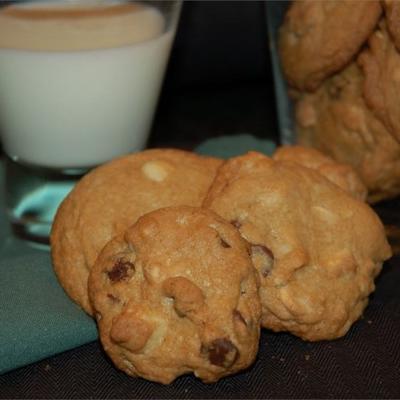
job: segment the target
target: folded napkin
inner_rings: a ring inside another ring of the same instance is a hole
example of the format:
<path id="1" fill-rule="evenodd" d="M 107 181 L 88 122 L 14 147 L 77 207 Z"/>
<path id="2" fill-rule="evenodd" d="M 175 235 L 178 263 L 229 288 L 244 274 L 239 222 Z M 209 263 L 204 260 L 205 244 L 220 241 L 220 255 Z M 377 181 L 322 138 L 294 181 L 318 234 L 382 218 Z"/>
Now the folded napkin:
<path id="1" fill-rule="evenodd" d="M 25 365 L 94 340 L 98 337 L 94 321 L 89 317 L 67 297 L 58 283 L 51 266 L 50 255 L 48 251 L 36 249 L 12 235 L 6 216 L 3 194 L 1 192 L 0 211 L 0 373 Z M 0 190 L 4 190 L 4 169 L 0 163 Z"/>
<path id="2" fill-rule="evenodd" d="M 15 238 L 12 234 L 7 221 L 2 193 L 0 203 L 0 373 L 34 362 L 60 352 L 76 347 L 97 339 L 97 333 L 95 322 L 67 297 L 57 280 L 52 269 L 50 255 L 48 251 L 33 248 L 24 242 Z M 236 135 L 214 138 L 203 143 L 195 150 L 202 154 L 211 155 L 223 158 L 238 155 L 250 150 L 256 150 L 270 155 L 276 146 L 270 141 L 258 139 L 250 135 Z M 4 190 L 4 170 L 0 164 L 0 190 Z"/>

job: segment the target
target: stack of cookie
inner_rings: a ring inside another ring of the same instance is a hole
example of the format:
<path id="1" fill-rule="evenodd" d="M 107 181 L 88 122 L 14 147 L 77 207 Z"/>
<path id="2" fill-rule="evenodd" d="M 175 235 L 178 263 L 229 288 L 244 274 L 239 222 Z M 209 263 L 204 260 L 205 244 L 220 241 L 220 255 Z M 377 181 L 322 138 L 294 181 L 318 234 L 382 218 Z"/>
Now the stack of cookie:
<path id="1" fill-rule="evenodd" d="M 92 171 L 81 180 L 63 202 L 57 213 L 51 235 L 52 258 L 56 274 L 67 294 L 89 314 L 96 318 L 102 344 L 115 365 L 128 374 L 167 384 L 182 374 L 193 373 L 205 382 L 212 382 L 250 366 L 256 357 L 261 327 L 277 331 L 287 331 L 309 341 L 333 339 L 342 336 L 361 315 L 374 288 L 374 279 L 380 271 L 383 262 L 392 255 L 380 220 L 364 200 L 367 191 L 351 167 L 342 165 L 314 150 L 296 147 L 280 149 L 272 158 L 253 152 L 224 161 L 171 149 L 154 149 L 116 159 Z"/>
<path id="2" fill-rule="evenodd" d="M 317 1 L 306 0 L 293 2 L 288 10 L 280 30 L 279 47 L 282 68 L 290 87 L 289 93 L 295 102 L 295 112 L 297 140 L 300 144 L 317 148 L 338 161 L 350 164 L 356 169 L 368 190 L 368 201 L 372 203 L 400 194 L 400 116 L 397 105 L 397 98 L 400 91 L 400 2 L 389 0 L 380 1 L 338 0 Z"/>

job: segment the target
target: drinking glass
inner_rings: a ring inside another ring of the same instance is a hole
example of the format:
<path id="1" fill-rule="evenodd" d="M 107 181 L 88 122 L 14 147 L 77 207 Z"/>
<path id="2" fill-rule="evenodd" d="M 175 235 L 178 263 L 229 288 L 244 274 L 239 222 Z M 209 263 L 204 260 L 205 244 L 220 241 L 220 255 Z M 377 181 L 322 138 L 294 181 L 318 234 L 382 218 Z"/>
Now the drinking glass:
<path id="1" fill-rule="evenodd" d="M 267 0 L 265 3 L 267 30 L 268 28 L 269 47 L 274 81 L 275 95 L 277 107 L 277 115 L 279 130 L 280 144 L 289 145 L 295 143 L 295 129 L 293 121 L 294 110 L 293 105 L 288 95 L 288 87 L 280 64 L 280 60 L 278 52 L 278 42 L 279 28 L 283 22 L 284 16 L 290 4 L 290 1 L 284 0 Z"/>
<path id="2" fill-rule="evenodd" d="M 177 25 L 181 4 L 180 0 L 145 1 L 101 0 L 34 0 L 30 1 L 2 1 L 0 8 L 0 130 L 3 148 L 6 155 L 6 186 L 5 191 L 7 212 L 15 234 L 34 243 L 47 243 L 54 215 L 60 203 L 80 177 L 91 169 L 118 156 L 143 149 L 146 144 Z"/>

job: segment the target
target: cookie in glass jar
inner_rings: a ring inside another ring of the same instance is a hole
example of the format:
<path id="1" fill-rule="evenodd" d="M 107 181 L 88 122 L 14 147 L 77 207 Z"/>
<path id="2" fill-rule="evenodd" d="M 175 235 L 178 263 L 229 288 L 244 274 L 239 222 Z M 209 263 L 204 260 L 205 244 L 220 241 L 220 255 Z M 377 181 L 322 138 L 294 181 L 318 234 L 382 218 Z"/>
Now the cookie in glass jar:
<path id="1" fill-rule="evenodd" d="M 290 85 L 295 88 L 302 91 L 315 91 L 326 78 L 345 67 L 358 52 L 373 31 L 382 13 L 380 2 L 375 0 L 368 1 L 350 0 L 327 0 L 321 1 L 307 0 L 293 1 L 286 14 L 279 32 L 279 53 L 284 74 Z"/>

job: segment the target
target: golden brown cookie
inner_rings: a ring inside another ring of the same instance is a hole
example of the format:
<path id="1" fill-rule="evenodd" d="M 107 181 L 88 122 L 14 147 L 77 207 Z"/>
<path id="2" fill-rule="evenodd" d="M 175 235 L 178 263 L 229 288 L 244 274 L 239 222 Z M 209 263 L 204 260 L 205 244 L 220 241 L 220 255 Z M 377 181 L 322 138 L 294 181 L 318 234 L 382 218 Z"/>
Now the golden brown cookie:
<path id="1" fill-rule="evenodd" d="M 104 248 L 91 272 L 89 280 L 89 291 L 99 328 L 101 340 L 105 350 L 117 366 L 128 374 L 167 384 L 182 374 L 193 373 L 205 382 L 212 382 L 249 366 L 255 359 L 258 347 L 261 307 L 258 292 L 257 275 L 248 253 L 248 244 L 233 226 L 209 210 L 189 207 L 172 207 L 157 210 L 143 216 L 123 234 L 115 238 Z"/>
<path id="2" fill-rule="evenodd" d="M 339 162 L 352 165 L 368 189 L 368 201 L 372 203 L 398 195 L 400 191 L 400 146 L 383 125 L 366 106 L 362 93 L 363 77 L 362 72 L 356 64 L 352 64 L 340 73 L 327 80 L 315 94 L 305 94 L 302 99 L 296 105 L 297 139 L 299 144 L 314 147 Z"/>
<path id="3" fill-rule="evenodd" d="M 381 14 L 381 7 L 379 1 L 339 0 L 327 0 L 321 1 L 307 0 L 293 2 L 286 15 L 280 31 L 279 44 L 279 51 L 283 70 L 290 84 L 300 90 L 315 91 L 323 80 L 344 67 L 354 57 L 375 27 Z"/>
<path id="4" fill-rule="evenodd" d="M 260 294 L 263 311 L 262 326 L 277 331 L 288 331 L 304 339 L 312 341 L 338 338 L 346 333 L 354 321 L 360 317 L 368 302 L 368 296 L 374 289 L 374 278 L 380 272 L 383 261 L 390 257 L 391 251 L 386 239 L 383 227 L 378 217 L 366 203 L 356 200 L 315 171 L 290 162 L 275 161 L 259 153 L 250 153 L 229 160 L 222 165 L 203 204 L 210 208 L 237 227 L 244 238 L 250 243 L 253 262 L 259 273 L 261 283 Z"/>
<path id="5" fill-rule="evenodd" d="M 277 148 L 277 149 L 273 155 L 273 160 L 294 162 L 308 168 L 315 170 L 332 182 L 334 183 L 354 197 L 362 201 L 365 201 L 367 194 L 367 189 L 354 169 L 350 165 L 337 162 L 331 158 L 323 154 L 319 151 L 310 147 L 296 146 L 282 146 Z"/>
<path id="6" fill-rule="evenodd" d="M 383 0 L 382 3 L 384 7 L 387 27 L 393 41 L 397 49 L 400 50 L 400 22 L 399 24 L 400 18 L 400 2 L 397 0 Z"/>
<path id="7" fill-rule="evenodd" d="M 362 52 L 358 58 L 358 62 L 362 69 L 365 77 L 363 84 L 363 93 L 367 104 L 374 114 L 378 117 L 395 139 L 400 140 L 400 114 L 398 104 L 398 95 L 400 91 L 400 55 L 390 38 L 385 23 L 381 23 L 378 30 L 375 31 L 368 41 L 369 47 Z"/>
<path id="8" fill-rule="evenodd" d="M 200 205 L 220 163 L 217 159 L 199 156 L 193 153 L 171 149 L 152 149 L 117 159 L 95 169 L 82 179 L 64 201 L 57 212 L 51 234 L 51 246 L 54 269 L 61 284 L 69 296 L 88 313 L 92 313 L 87 292 L 87 280 L 90 270 L 103 246 L 113 237 L 122 232 L 142 215 L 158 208 L 177 205 L 187 205 L 196 206 Z"/>

